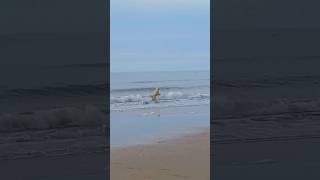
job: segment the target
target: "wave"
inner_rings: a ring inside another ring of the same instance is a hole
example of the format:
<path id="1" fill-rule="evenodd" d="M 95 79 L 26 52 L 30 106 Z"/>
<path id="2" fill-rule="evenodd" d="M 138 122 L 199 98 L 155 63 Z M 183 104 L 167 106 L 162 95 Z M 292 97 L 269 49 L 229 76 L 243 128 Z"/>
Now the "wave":
<path id="1" fill-rule="evenodd" d="M 188 99 L 208 99 L 210 96 L 208 94 L 200 93 L 184 93 L 180 91 L 169 91 L 171 92 L 164 93 L 163 92 L 159 98 L 159 101 L 169 100 Z M 138 94 L 134 95 L 128 95 L 115 97 L 111 96 L 110 101 L 111 104 L 118 103 L 136 102 L 140 102 L 142 103 L 149 100 L 149 96 L 141 95 L 142 94 Z"/>
<path id="2" fill-rule="evenodd" d="M 115 89 L 111 89 L 111 93 L 124 92 L 143 92 L 141 91 L 151 92 L 153 91 L 155 87 L 144 87 L 142 88 L 131 88 Z M 191 89 L 208 88 L 209 88 L 209 85 L 203 85 L 201 86 L 185 86 L 181 87 L 177 86 L 173 87 L 175 86 L 160 86 L 157 88 L 160 88 L 162 90 L 178 90 Z"/>
<path id="3" fill-rule="evenodd" d="M 137 102 L 144 101 L 145 97 L 142 96 L 138 94 L 136 95 L 131 95 L 116 97 L 110 97 L 110 102 L 111 104 L 118 103 L 134 102 Z"/>
<path id="4" fill-rule="evenodd" d="M 93 105 L 89 104 L 82 108 L 76 107 L 68 107 L 51 109 L 32 112 L 27 112 L 15 114 L 5 113 L 7 114 L 0 114 L 0 132 L 9 132 L 31 130 L 40 130 L 51 129 L 73 127 L 78 126 L 86 126 L 84 127 L 92 126 L 96 127 L 99 126 L 103 126 L 104 121 L 106 121 L 106 115 L 104 111 Z"/>
<path id="5" fill-rule="evenodd" d="M 189 93 L 178 91 L 171 91 L 164 93 L 162 92 L 160 97 L 159 98 L 156 102 L 151 102 L 149 96 L 145 96 L 140 94 L 133 95 L 135 94 L 130 95 L 118 96 L 111 96 L 110 101 L 110 106 L 111 110 L 116 111 L 121 111 L 137 109 L 159 108 L 168 107 L 178 107 L 189 106 L 208 105 L 210 101 L 210 95 L 206 93 Z"/>
<path id="6" fill-rule="evenodd" d="M 178 80 L 171 80 L 155 81 L 134 81 L 130 83 L 137 84 L 143 84 L 152 83 L 156 83 L 171 82 L 184 82 L 195 81 L 199 81 L 204 80 L 209 81 L 209 79 L 182 79 Z"/>

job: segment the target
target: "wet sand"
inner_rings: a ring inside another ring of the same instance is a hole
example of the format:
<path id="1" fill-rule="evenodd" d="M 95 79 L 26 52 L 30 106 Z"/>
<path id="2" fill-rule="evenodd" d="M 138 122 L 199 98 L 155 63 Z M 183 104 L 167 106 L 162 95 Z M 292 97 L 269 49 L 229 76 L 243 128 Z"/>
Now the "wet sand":
<path id="1" fill-rule="evenodd" d="M 131 146 L 111 149 L 111 180 L 149 180 L 157 180 L 210 180 L 210 155 L 209 132 L 209 128 L 200 133 L 186 135 L 182 137 L 157 142 L 153 144 Z"/>

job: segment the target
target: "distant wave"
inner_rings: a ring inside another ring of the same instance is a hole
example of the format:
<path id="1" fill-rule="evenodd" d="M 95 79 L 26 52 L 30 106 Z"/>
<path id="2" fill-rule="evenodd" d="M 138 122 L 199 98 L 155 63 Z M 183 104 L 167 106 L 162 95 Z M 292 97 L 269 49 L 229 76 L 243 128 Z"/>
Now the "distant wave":
<path id="1" fill-rule="evenodd" d="M 138 81 L 130 82 L 136 84 L 140 84 L 155 83 L 170 82 L 183 82 L 194 81 L 205 80 L 209 81 L 209 79 L 185 79 L 181 80 L 171 80 L 155 81 Z"/>
<path id="2" fill-rule="evenodd" d="M 122 92 L 138 92 L 142 91 L 151 92 L 156 87 L 145 87 L 141 88 L 132 88 L 116 89 L 111 89 L 111 93 Z M 205 85 L 201 86 L 190 86 L 178 87 L 178 86 L 176 87 L 170 86 L 171 87 L 167 86 L 160 86 L 158 87 L 162 90 L 177 90 L 190 89 L 205 88 L 209 88 L 209 85 Z"/>

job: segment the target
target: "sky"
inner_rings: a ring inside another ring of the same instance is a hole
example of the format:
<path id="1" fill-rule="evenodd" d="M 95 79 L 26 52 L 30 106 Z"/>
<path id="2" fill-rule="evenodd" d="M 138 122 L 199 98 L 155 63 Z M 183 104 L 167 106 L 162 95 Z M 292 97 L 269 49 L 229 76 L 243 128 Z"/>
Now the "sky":
<path id="1" fill-rule="evenodd" d="M 162 71 L 209 70 L 210 62 L 210 0 L 111 0 L 110 25 L 110 42 L 111 72 L 158 71 Z"/>

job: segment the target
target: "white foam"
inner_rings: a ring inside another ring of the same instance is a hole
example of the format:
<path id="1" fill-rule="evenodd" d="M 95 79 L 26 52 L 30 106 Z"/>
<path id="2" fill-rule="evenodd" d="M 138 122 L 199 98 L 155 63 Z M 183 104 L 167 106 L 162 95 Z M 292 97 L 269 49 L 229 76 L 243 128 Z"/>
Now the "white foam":
<path id="1" fill-rule="evenodd" d="M 164 93 L 163 92 L 159 98 L 161 100 L 169 100 L 184 99 L 203 98 L 209 98 L 209 96 L 208 94 L 196 93 L 184 93 L 180 91 L 169 91 L 171 92 Z M 110 103 L 112 104 L 117 103 L 136 102 L 140 102 L 143 104 L 148 104 L 149 102 L 149 100 L 148 95 L 143 95 L 137 94 L 135 95 L 116 96 L 111 96 L 111 100 Z"/>
<path id="2" fill-rule="evenodd" d="M 143 103 L 143 98 L 142 96 L 138 94 L 139 95 L 129 95 L 125 96 L 113 97 L 110 98 L 110 102 L 111 104 L 115 103 L 119 103 L 134 102 L 138 102 L 142 101 Z"/>
<path id="3" fill-rule="evenodd" d="M 118 97 L 112 96 L 111 99 L 111 110 L 120 111 L 132 109 L 137 109 L 146 108 L 157 107 L 180 106 L 198 105 L 207 104 L 209 103 L 210 96 L 208 94 L 202 93 L 189 93 L 178 91 L 171 91 L 167 92 L 161 92 L 161 94 L 157 102 L 151 102 L 149 97 L 147 96 L 149 95 L 142 95 L 140 94 L 134 95 L 116 96 Z"/>

